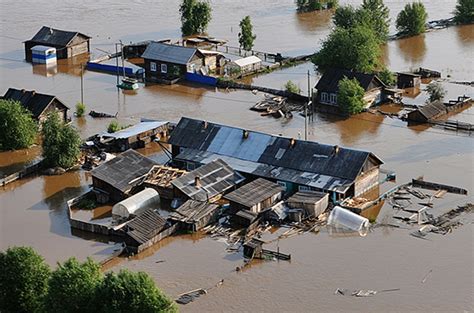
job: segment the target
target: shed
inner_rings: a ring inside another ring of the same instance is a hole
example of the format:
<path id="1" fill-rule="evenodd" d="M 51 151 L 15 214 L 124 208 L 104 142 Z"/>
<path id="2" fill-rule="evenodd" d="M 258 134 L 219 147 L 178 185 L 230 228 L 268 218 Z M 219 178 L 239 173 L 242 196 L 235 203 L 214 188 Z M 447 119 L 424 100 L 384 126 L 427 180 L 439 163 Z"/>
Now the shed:
<path id="1" fill-rule="evenodd" d="M 243 244 L 243 254 L 245 258 L 250 259 L 257 258 L 261 258 L 262 254 L 262 248 L 264 241 L 260 240 L 256 238 L 252 238 L 251 240 Z"/>
<path id="2" fill-rule="evenodd" d="M 231 211 L 235 212 L 243 209 L 248 210 L 254 213 L 258 213 L 267 208 L 272 206 L 275 202 L 281 199 L 283 192 L 283 188 L 277 184 L 262 178 L 259 178 L 251 182 L 224 196 L 224 198 L 230 202 Z"/>
<path id="3" fill-rule="evenodd" d="M 156 163 L 156 162 L 131 149 L 124 152 L 111 160 L 100 165 L 91 171 L 93 186 L 98 198 L 98 202 L 105 203 L 110 200 L 116 202 L 120 201 L 129 196 L 133 188 L 141 184 L 145 176 Z"/>
<path id="4" fill-rule="evenodd" d="M 244 227 L 242 228 L 247 228 L 249 227 L 256 222 L 258 217 L 257 213 L 252 212 L 252 211 L 245 210 L 241 210 L 232 215 L 230 220 L 231 224 L 237 227 L 237 228 Z"/>
<path id="5" fill-rule="evenodd" d="M 145 189 L 130 197 L 114 205 L 112 209 L 112 216 L 114 219 L 121 220 L 128 219 L 132 215 L 137 215 L 147 209 L 152 208 L 160 203 L 160 197 L 157 191 L 153 189 L 149 188 L 145 188 Z"/>
<path id="6" fill-rule="evenodd" d="M 200 201 L 206 201 L 210 202 L 218 200 L 225 192 L 233 188 L 244 180 L 243 176 L 234 171 L 230 166 L 220 159 L 215 160 L 192 171 L 176 179 L 172 182 L 173 186 L 178 189 L 182 196 L 182 197 Z"/>
<path id="7" fill-rule="evenodd" d="M 439 100 L 439 101 L 432 102 L 423 106 L 419 107 L 416 109 L 408 113 L 407 117 L 408 121 L 420 123 L 425 123 L 433 120 L 447 113 L 447 109 L 443 102 Z"/>
<path id="8" fill-rule="evenodd" d="M 265 218 L 270 221 L 276 223 L 280 223 L 287 218 L 289 209 L 287 205 L 286 205 L 284 201 L 280 201 L 268 209 L 265 213 Z"/>
<path id="9" fill-rule="evenodd" d="M 221 53 L 217 51 L 199 49 L 199 50 L 204 56 L 204 65 L 209 73 L 209 71 L 214 71 L 222 66 L 225 59 L 225 56 Z"/>
<path id="10" fill-rule="evenodd" d="M 244 58 L 238 59 L 229 63 L 226 66 L 228 72 L 233 72 L 231 71 L 237 70 L 240 74 L 244 74 L 253 72 L 257 71 L 261 68 L 262 64 L 262 60 L 256 56 L 249 56 Z"/>
<path id="11" fill-rule="evenodd" d="M 144 184 L 145 187 L 152 188 L 159 192 L 161 198 L 172 200 L 174 196 L 172 181 L 188 173 L 187 171 L 175 168 L 162 165 L 154 165 L 150 171 L 147 175 Z"/>
<path id="12" fill-rule="evenodd" d="M 203 65 L 205 57 L 198 49 L 175 45 L 157 42 L 151 42 L 147 47 L 145 51 L 142 55 L 145 63 L 145 77 L 147 82 L 169 82 L 184 77 L 186 72 L 198 72 Z"/>
<path id="13" fill-rule="evenodd" d="M 69 109 L 64 103 L 55 96 L 46 94 L 38 93 L 34 90 L 30 91 L 23 89 L 21 90 L 13 88 L 9 88 L 2 99 L 16 101 L 20 102 L 23 107 L 27 109 L 32 113 L 32 117 L 36 120 L 41 124 L 46 118 L 49 113 L 53 112 L 57 113 L 61 121 L 66 122 L 70 121 L 68 119 L 67 112 Z"/>
<path id="14" fill-rule="evenodd" d="M 329 194 L 327 193 L 315 191 L 300 191 L 291 196 L 286 202 L 289 208 L 294 209 L 303 209 L 307 216 L 317 217 L 321 214 L 327 209 L 329 202 Z"/>
<path id="15" fill-rule="evenodd" d="M 400 89 L 409 88 L 419 88 L 421 83 L 421 75 L 408 72 L 398 72 L 397 75 L 397 88 L 402 88 Z"/>
<path id="16" fill-rule="evenodd" d="M 56 49 L 57 48 L 46 46 L 38 45 L 31 48 L 32 54 L 32 61 L 33 63 L 44 64 L 55 64 L 57 60 Z"/>
<path id="17" fill-rule="evenodd" d="M 31 62 L 33 58 L 32 48 L 39 45 L 56 48 L 56 54 L 58 59 L 64 59 L 73 57 L 82 54 L 90 52 L 90 41 L 91 37 L 76 31 L 68 31 L 51 28 L 52 27 L 43 26 L 32 39 L 25 41 L 25 59 L 29 62 Z"/>
<path id="18" fill-rule="evenodd" d="M 192 200 L 188 200 L 182 205 L 174 212 L 169 215 L 169 219 L 176 221 L 180 224 L 181 229 L 195 232 L 201 229 L 207 225 L 216 221 L 218 216 L 219 210 L 219 206 L 216 204 L 210 204 L 210 203 Z"/>

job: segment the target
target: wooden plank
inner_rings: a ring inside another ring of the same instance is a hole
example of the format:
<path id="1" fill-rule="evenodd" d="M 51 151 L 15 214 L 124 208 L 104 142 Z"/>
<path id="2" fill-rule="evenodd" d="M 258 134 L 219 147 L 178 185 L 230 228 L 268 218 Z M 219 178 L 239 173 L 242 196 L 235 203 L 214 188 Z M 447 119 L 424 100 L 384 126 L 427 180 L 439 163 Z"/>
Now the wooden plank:
<path id="1" fill-rule="evenodd" d="M 418 187 L 430 190 L 445 190 L 448 192 L 457 194 L 468 195 L 468 190 L 457 187 L 441 184 L 432 182 L 428 182 L 423 180 L 412 179 L 412 184 L 414 187 Z"/>

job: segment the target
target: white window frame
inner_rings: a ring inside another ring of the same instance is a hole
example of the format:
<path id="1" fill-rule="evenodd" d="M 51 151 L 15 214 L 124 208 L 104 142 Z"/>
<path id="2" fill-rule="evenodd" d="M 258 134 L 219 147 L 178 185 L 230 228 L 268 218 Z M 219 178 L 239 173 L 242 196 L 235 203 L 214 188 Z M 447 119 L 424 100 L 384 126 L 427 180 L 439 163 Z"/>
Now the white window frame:
<path id="1" fill-rule="evenodd" d="M 167 64 L 163 63 L 161 65 L 160 71 L 161 69 L 161 73 L 162 73 L 166 74 L 167 72 Z"/>
<path id="2" fill-rule="evenodd" d="M 195 164 L 190 162 L 186 162 L 186 167 L 187 171 L 192 171 L 196 169 L 196 165 Z"/>
<path id="3" fill-rule="evenodd" d="M 301 191 L 305 192 L 306 191 L 312 191 L 311 187 L 303 185 L 299 185 L 298 190 Z"/>
<path id="4" fill-rule="evenodd" d="M 338 103 L 337 102 L 337 94 L 333 93 L 331 93 L 330 96 L 330 102 L 334 104 Z"/>
<path id="5" fill-rule="evenodd" d="M 285 189 L 283 190 L 286 191 L 287 191 L 287 183 L 283 181 L 277 181 L 277 184 Z"/>
<path id="6" fill-rule="evenodd" d="M 150 71 L 155 72 L 157 71 L 157 66 L 156 62 L 150 62 Z"/>
<path id="7" fill-rule="evenodd" d="M 321 102 L 326 103 L 330 102 L 329 101 L 329 94 L 326 92 L 322 92 L 321 95 Z"/>

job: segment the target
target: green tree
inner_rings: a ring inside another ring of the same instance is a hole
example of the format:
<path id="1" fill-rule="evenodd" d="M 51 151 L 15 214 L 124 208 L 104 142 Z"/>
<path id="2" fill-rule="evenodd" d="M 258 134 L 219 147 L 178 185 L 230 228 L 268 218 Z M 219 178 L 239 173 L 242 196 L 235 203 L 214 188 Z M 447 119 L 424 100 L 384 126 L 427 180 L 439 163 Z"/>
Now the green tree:
<path id="1" fill-rule="evenodd" d="M 252 49 L 254 44 L 254 40 L 256 39 L 256 35 L 253 34 L 253 27 L 251 21 L 250 16 L 246 16 L 241 20 L 239 25 L 241 30 L 238 35 L 238 37 L 239 43 L 241 48 L 248 51 Z"/>
<path id="2" fill-rule="evenodd" d="M 323 43 L 320 51 L 313 55 L 312 62 L 318 65 L 319 69 L 323 71 L 328 68 L 333 67 L 340 67 L 361 72 L 374 72 L 379 65 L 380 48 L 379 43 L 373 31 L 366 26 L 361 25 L 350 29 L 336 28 Z"/>
<path id="3" fill-rule="evenodd" d="M 358 20 L 357 11 L 353 6 L 349 5 L 344 5 L 337 8 L 333 17 L 333 21 L 336 26 L 339 27 L 346 29 L 350 29 L 354 27 L 359 24 Z"/>
<path id="4" fill-rule="evenodd" d="M 411 36 L 417 35 L 425 32 L 426 26 L 426 21 L 428 16 L 425 9 L 424 5 L 420 2 L 407 3 L 404 8 L 398 15 L 396 21 L 396 26 L 398 31 L 403 34 Z"/>
<path id="5" fill-rule="evenodd" d="M 431 82 L 426 88 L 427 93 L 428 91 L 429 97 L 429 102 L 437 101 L 438 100 L 442 100 L 446 94 L 447 93 L 444 87 L 438 82 Z"/>
<path id="6" fill-rule="evenodd" d="M 77 160 L 80 154 L 81 139 L 77 131 L 70 126 L 65 124 L 60 120 L 58 115 L 54 113 L 50 113 L 42 126 L 42 133 L 43 139 L 42 146 L 43 150 L 42 154 L 44 159 L 45 166 L 50 167 L 54 167 L 59 166 L 65 168 L 71 167 Z"/>
<path id="7" fill-rule="evenodd" d="M 84 104 L 80 102 L 79 101 L 76 105 L 76 115 L 77 117 L 81 117 L 85 114 L 86 108 L 85 104 Z"/>
<path id="8" fill-rule="evenodd" d="M 338 96 L 337 100 L 340 107 L 345 113 L 352 114 L 350 115 L 360 113 L 364 109 L 365 103 L 363 99 L 364 95 L 364 89 L 360 86 L 359 82 L 355 78 L 351 80 L 345 77 L 339 82 Z"/>
<path id="9" fill-rule="evenodd" d="M 107 273 L 98 291 L 98 304 L 97 311 L 106 313 L 127 312 L 131 313 L 148 312 L 178 312 L 176 304 L 159 290 L 155 285 L 154 281 L 144 272 L 133 273 L 126 270 L 122 270 L 117 274 L 111 273 Z"/>
<path id="10" fill-rule="evenodd" d="M 0 150 L 12 150 L 26 148 L 34 143 L 37 133 L 37 127 L 36 123 L 32 118 L 31 112 L 26 109 L 18 102 L 0 99 Z"/>
<path id="11" fill-rule="evenodd" d="M 0 312 L 7 313 L 36 312 L 41 312 L 43 297 L 47 294 L 48 281 L 50 273 L 49 265 L 45 264 L 44 259 L 31 248 L 27 247 L 14 247 L 6 250 L 6 252 L 0 252 Z"/>
<path id="12" fill-rule="evenodd" d="M 378 77 L 385 85 L 390 86 L 394 86 L 396 82 L 396 78 L 395 74 L 388 69 L 386 68 L 385 68 L 377 74 Z"/>
<path id="13" fill-rule="evenodd" d="M 455 22 L 459 24 L 469 24 L 474 23 L 474 0 L 458 0 L 457 3 L 456 7 L 453 13 Z"/>
<path id="14" fill-rule="evenodd" d="M 116 120 L 112 120 L 109 124 L 107 128 L 107 132 L 110 133 L 114 133 L 122 129 L 122 128 Z"/>
<path id="15" fill-rule="evenodd" d="M 301 90 L 300 89 L 293 81 L 289 80 L 284 86 L 285 90 L 289 92 L 299 94 Z"/>
<path id="16" fill-rule="evenodd" d="M 51 275 L 48 293 L 45 299 L 45 310 L 52 313 L 59 312 L 96 312 L 96 293 L 98 288 L 102 281 L 102 274 L 100 269 L 100 265 L 88 258 L 86 262 L 80 263 L 76 258 L 71 258 L 62 264 L 58 264 L 57 268 Z"/>
<path id="17" fill-rule="evenodd" d="M 211 19 L 211 14 L 212 8 L 208 2 L 193 0 L 183 0 L 179 10 L 181 17 L 182 26 L 181 29 L 183 36 L 187 36 L 192 35 L 197 33 L 201 33 L 205 31 Z"/>

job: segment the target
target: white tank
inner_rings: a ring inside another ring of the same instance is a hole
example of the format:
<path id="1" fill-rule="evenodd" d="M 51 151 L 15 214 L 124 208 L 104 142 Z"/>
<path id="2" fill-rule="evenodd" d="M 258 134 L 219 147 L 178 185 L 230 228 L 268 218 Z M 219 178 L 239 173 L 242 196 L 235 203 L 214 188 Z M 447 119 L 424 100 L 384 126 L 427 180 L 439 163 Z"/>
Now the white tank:
<path id="1" fill-rule="evenodd" d="M 338 227 L 342 227 L 354 231 L 358 232 L 362 236 L 366 236 L 370 223 L 368 219 L 350 211 L 341 207 L 337 206 L 332 209 L 332 210 L 328 218 L 327 224 L 333 226 Z"/>
<path id="2" fill-rule="evenodd" d="M 147 188 L 142 191 L 114 205 L 112 209 L 112 216 L 115 218 L 123 219 L 129 218 L 130 214 L 136 215 L 140 213 L 144 210 L 160 203 L 160 197 L 157 191 L 151 188 Z"/>

